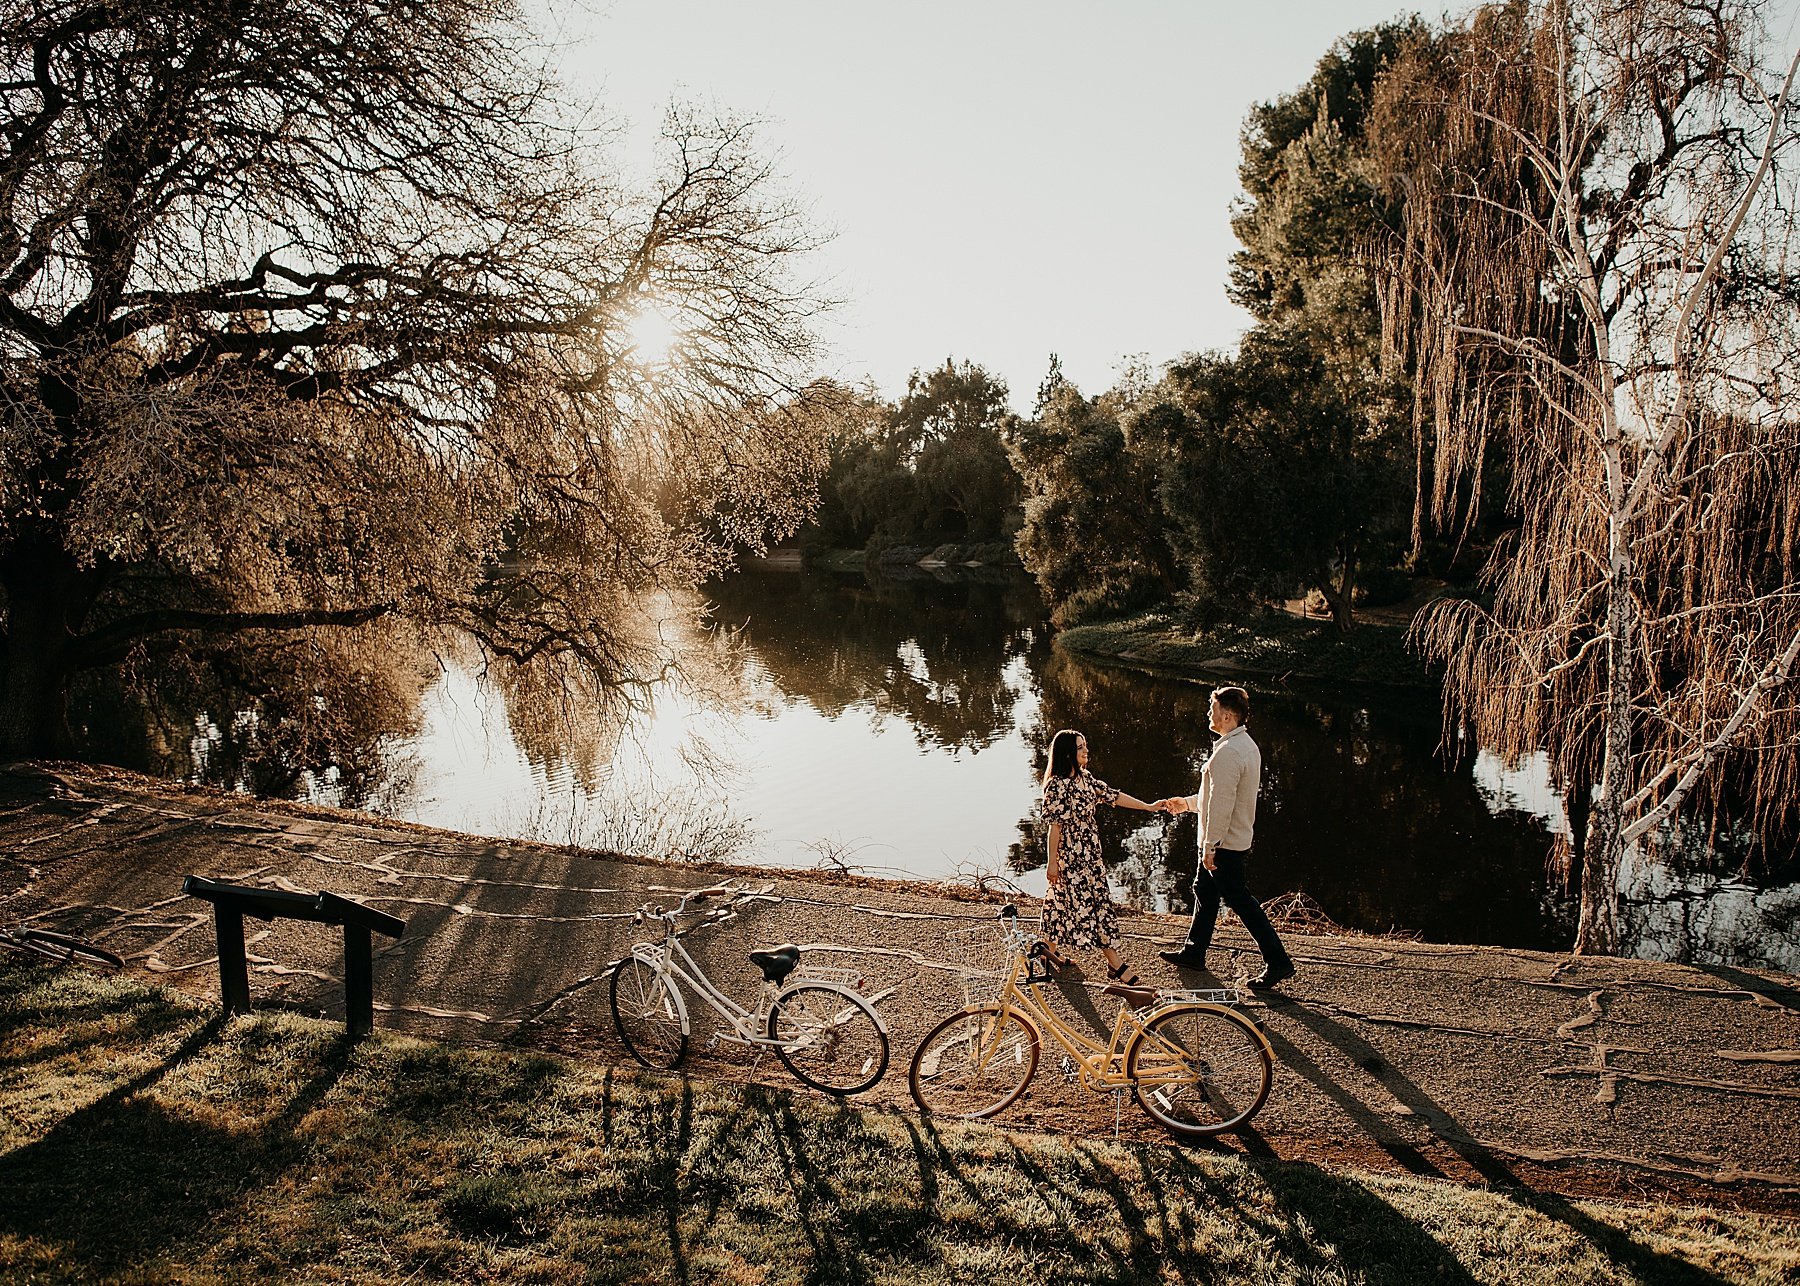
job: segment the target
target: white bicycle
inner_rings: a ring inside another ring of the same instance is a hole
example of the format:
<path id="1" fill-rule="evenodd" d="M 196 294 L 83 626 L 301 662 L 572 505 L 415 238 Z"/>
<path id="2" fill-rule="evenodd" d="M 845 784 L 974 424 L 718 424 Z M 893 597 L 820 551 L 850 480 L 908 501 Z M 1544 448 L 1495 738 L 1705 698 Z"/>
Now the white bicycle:
<path id="1" fill-rule="evenodd" d="M 122 957 L 82 937 L 21 925 L 0 927 L 0 948 L 39 961 L 58 965 L 77 963 L 106 972 L 116 971 L 124 967 Z"/>
<path id="2" fill-rule="evenodd" d="M 638 942 L 611 972 L 610 1007 L 618 1035 L 636 1061 L 655 1070 L 671 1070 L 684 1059 L 692 1030 L 683 985 L 715 1010 L 727 1025 L 712 1036 L 709 1047 L 723 1041 L 773 1051 L 784 1066 L 805 1084 L 834 1096 L 848 1096 L 871 1088 L 882 1076 L 890 1059 L 886 1022 L 861 992 L 868 983 L 852 969 L 800 968 L 800 948 L 791 944 L 747 953 L 764 976 L 754 1009 L 748 1009 L 720 991 L 679 940 L 677 922 L 693 901 L 740 893 L 733 885 L 723 885 L 689 891 L 672 911 L 646 904 L 636 913 L 638 922 L 659 921 L 665 926 L 661 943 Z"/>

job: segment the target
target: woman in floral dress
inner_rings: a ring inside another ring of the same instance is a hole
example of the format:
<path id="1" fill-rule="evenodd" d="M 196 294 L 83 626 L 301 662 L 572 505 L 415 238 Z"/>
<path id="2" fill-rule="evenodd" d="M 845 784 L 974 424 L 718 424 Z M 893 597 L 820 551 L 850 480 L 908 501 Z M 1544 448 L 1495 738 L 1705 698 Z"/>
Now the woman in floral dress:
<path id="1" fill-rule="evenodd" d="M 1108 978 L 1133 986 L 1139 985 L 1138 975 L 1118 956 L 1116 917 L 1105 876 L 1097 818 L 1097 808 L 1106 805 L 1156 812 L 1159 807 L 1114 789 L 1086 771 L 1089 755 L 1086 738 L 1077 731 L 1065 729 L 1054 734 L 1042 788 L 1042 814 L 1048 826 L 1048 887 L 1041 924 L 1052 964 L 1067 964 L 1056 948 L 1101 948 L 1106 961 Z"/>

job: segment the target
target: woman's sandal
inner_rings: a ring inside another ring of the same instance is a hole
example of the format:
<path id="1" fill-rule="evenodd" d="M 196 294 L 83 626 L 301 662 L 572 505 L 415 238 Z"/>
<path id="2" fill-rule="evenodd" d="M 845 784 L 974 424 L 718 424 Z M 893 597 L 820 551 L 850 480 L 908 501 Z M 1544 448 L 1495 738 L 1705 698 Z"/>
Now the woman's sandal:
<path id="1" fill-rule="evenodd" d="M 1107 977 L 1123 986 L 1132 987 L 1138 987 L 1142 985 L 1140 978 L 1127 962 L 1122 961 L 1117 968 L 1110 968 L 1106 970 Z"/>
<path id="2" fill-rule="evenodd" d="M 1073 962 L 1071 958 L 1057 954 L 1047 941 L 1039 940 L 1036 947 L 1036 954 L 1050 969 L 1059 972 L 1072 966 Z"/>

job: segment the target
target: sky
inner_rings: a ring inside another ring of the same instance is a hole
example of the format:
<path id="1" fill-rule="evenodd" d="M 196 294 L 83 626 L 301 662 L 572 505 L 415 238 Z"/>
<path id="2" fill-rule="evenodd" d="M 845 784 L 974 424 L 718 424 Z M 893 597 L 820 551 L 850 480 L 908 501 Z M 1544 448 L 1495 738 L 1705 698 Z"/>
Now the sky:
<path id="1" fill-rule="evenodd" d="M 812 267 L 842 302 L 825 326 L 827 373 L 855 383 L 867 376 L 887 398 L 903 392 L 908 374 L 951 358 L 975 361 L 1008 383 L 1015 409 L 1028 410 L 1054 351 L 1073 383 L 1091 396 L 1112 385 L 1133 357 L 1157 366 L 1190 351 L 1233 348 L 1250 319 L 1226 298 L 1240 126 L 1251 106 L 1297 89 L 1337 37 L 1423 8 L 1390 0 L 1031 0 L 612 0 L 562 1 L 541 24 L 568 89 L 629 120 L 627 154 L 646 159 L 665 106 L 674 98 L 761 120 L 760 138 L 815 227 L 834 235 Z"/>
<path id="2" fill-rule="evenodd" d="M 842 302 L 824 328 L 828 373 L 854 382 L 868 376 L 885 397 L 903 392 L 908 374 L 952 357 L 976 361 L 1008 383 L 1016 409 L 1028 410 L 1054 351 L 1075 384 L 1091 395 L 1111 386 L 1133 354 L 1157 365 L 1191 351 L 1233 347 L 1250 319 L 1225 297 L 1240 127 L 1251 105 L 1297 89 L 1335 38 L 1417 8 L 1389 0 L 1120 0 L 1116 3 L 995 0 L 872 2 L 865 0 L 617 0 L 564 9 L 542 24 L 568 89 L 629 120 L 642 157 L 671 98 L 759 118 L 759 137 L 815 226 L 832 234 L 813 267 Z"/>

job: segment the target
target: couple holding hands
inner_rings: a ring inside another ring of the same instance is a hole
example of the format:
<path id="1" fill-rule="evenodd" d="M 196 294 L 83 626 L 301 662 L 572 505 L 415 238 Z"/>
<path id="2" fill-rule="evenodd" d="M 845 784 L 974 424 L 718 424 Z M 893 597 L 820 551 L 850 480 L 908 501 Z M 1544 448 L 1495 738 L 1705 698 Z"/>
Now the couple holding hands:
<path id="1" fill-rule="evenodd" d="M 1182 967 L 1204 970 L 1220 902 L 1236 911 L 1262 952 L 1265 969 L 1248 984 L 1255 988 L 1271 988 L 1294 976 L 1296 969 L 1266 915 L 1245 884 L 1245 860 L 1251 847 L 1261 772 L 1261 752 L 1248 733 L 1249 696 L 1240 686 L 1216 688 L 1209 703 L 1209 724 L 1217 737 L 1195 794 L 1147 803 L 1114 789 L 1086 771 L 1089 753 L 1084 735 L 1066 728 L 1052 738 L 1042 789 L 1042 813 L 1047 826 L 1048 888 L 1041 922 L 1051 964 L 1068 964 L 1059 948 L 1099 948 L 1105 956 L 1108 978 L 1128 986 L 1141 985 L 1137 973 L 1118 955 L 1116 918 L 1105 876 L 1096 813 L 1102 805 L 1175 814 L 1191 811 L 1198 813 L 1201 862 L 1195 880 L 1195 912 L 1183 947 L 1159 953 L 1164 960 Z"/>

